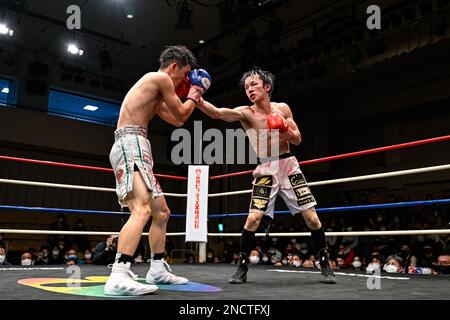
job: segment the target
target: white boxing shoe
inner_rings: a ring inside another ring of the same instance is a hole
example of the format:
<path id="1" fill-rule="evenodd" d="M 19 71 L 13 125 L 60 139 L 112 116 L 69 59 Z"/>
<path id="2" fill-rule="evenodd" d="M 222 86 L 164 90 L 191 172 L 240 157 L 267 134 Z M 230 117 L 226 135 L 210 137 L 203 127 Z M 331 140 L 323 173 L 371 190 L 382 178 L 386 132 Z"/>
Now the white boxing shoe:
<path id="1" fill-rule="evenodd" d="M 112 270 L 111 274 L 106 283 L 104 289 L 104 294 L 114 296 L 136 296 L 154 293 L 158 290 L 158 286 L 154 285 L 143 284 L 136 281 L 138 278 L 130 269 L 131 264 L 129 261 L 125 264 L 121 262 L 122 263 L 116 263 L 112 266 Z"/>
<path id="2" fill-rule="evenodd" d="M 164 259 L 158 260 L 153 260 L 152 258 L 150 268 L 147 274 L 146 279 L 146 283 L 151 284 L 163 284 L 182 285 L 187 283 L 190 281 L 186 278 L 177 276 L 173 274 L 171 269 L 168 263 Z"/>

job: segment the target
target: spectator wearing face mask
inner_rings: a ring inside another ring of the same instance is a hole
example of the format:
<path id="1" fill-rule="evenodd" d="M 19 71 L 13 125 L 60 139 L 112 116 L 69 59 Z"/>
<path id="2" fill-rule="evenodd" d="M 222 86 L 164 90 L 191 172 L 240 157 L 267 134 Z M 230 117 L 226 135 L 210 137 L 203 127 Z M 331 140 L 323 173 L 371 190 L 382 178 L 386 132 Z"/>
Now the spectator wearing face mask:
<path id="1" fill-rule="evenodd" d="M 288 261 L 288 265 L 294 267 L 301 267 L 302 265 L 302 261 L 299 254 L 298 253 L 294 253 Z"/>
<path id="2" fill-rule="evenodd" d="M 419 267 L 422 267 L 431 268 L 433 264 L 434 259 L 433 256 L 433 249 L 431 246 L 427 245 L 426 244 L 423 248 L 422 255 L 417 263 Z"/>
<path id="3" fill-rule="evenodd" d="M 299 253 L 302 261 L 306 260 L 309 256 L 310 254 L 308 246 L 308 244 L 304 242 L 300 244 L 299 249 L 300 252 Z"/>
<path id="4" fill-rule="evenodd" d="M 386 259 L 386 265 L 385 263 L 383 270 L 389 273 L 402 273 L 403 271 L 403 260 L 400 256 L 392 255 Z"/>
<path id="5" fill-rule="evenodd" d="M 81 262 L 77 255 L 75 250 L 73 249 L 71 249 L 67 251 L 65 262 L 68 265 L 76 265 L 81 264 Z"/>
<path id="6" fill-rule="evenodd" d="M 355 256 L 353 259 L 351 269 L 357 271 L 363 270 L 362 269 L 362 263 L 359 256 Z"/>
<path id="7" fill-rule="evenodd" d="M 381 267 L 383 264 L 383 258 L 379 253 L 375 252 L 372 255 L 372 257 L 371 262 L 367 265 L 366 269 L 366 273 L 370 273 L 371 274 L 376 272 L 381 271 Z"/>
<path id="8" fill-rule="evenodd" d="M 254 265 L 259 264 L 260 260 L 260 255 L 259 251 L 255 250 L 252 250 L 250 253 L 249 259 L 250 263 Z"/>
<path id="9" fill-rule="evenodd" d="M 400 246 L 400 251 L 397 255 L 403 258 L 404 264 L 403 273 L 408 273 L 409 266 L 413 268 L 417 266 L 417 258 L 413 255 L 412 254 L 409 245 L 405 244 L 404 244 Z"/>
<path id="10" fill-rule="evenodd" d="M 206 255 L 206 262 L 209 263 L 213 263 L 214 253 L 215 252 L 211 249 L 208 249 Z"/>
<path id="11" fill-rule="evenodd" d="M 437 263 L 433 265 L 433 274 L 448 275 L 450 275 L 450 250 L 447 250 L 439 255 L 437 258 Z"/>
<path id="12" fill-rule="evenodd" d="M 270 260 L 268 255 L 267 253 L 263 253 L 261 260 L 262 264 L 270 264 Z"/>
<path id="13" fill-rule="evenodd" d="M 53 246 L 49 253 L 49 259 L 48 261 L 49 265 L 57 265 L 62 264 L 64 263 L 64 259 L 63 255 L 58 246 Z"/>
<path id="14" fill-rule="evenodd" d="M 32 254 L 29 252 L 24 252 L 21 257 L 21 265 L 24 266 L 29 266 L 33 265 L 33 263 Z"/>
<path id="15" fill-rule="evenodd" d="M 11 266 L 11 264 L 7 262 L 6 257 L 6 249 L 4 247 L 0 246 L 0 266 Z"/>
<path id="16" fill-rule="evenodd" d="M 92 264 L 92 254 L 90 250 L 85 250 L 84 255 L 84 260 L 83 258 L 84 264 Z"/>

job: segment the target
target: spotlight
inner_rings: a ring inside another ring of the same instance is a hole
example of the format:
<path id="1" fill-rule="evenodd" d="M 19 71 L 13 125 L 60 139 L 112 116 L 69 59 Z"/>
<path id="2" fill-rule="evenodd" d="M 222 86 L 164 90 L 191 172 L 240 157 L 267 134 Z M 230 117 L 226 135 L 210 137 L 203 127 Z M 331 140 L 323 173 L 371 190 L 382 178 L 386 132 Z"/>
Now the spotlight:
<path id="1" fill-rule="evenodd" d="M 14 32 L 13 30 L 8 28 L 5 24 L 0 24 L 0 34 L 5 35 L 7 35 L 12 36 Z"/>
<path id="2" fill-rule="evenodd" d="M 205 40 L 199 40 L 199 42 L 198 40 L 199 44 L 204 44 L 205 42 Z"/>
<path id="3" fill-rule="evenodd" d="M 90 111 L 95 111 L 99 108 L 97 106 L 87 105 L 82 109 Z"/>
<path id="4" fill-rule="evenodd" d="M 67 51 L 73 55 L 78 55 L 82 56 L 84 54 L 84 50 L 79 49 L 75 44 L 69 44 L 67 50 Z"/>
<path id="5" fill-rule="evenodd" d="M 4 87 L 1 91 L 2 93 L 9 94 L 10 90 L 9 91 L 9 87 Z"/>

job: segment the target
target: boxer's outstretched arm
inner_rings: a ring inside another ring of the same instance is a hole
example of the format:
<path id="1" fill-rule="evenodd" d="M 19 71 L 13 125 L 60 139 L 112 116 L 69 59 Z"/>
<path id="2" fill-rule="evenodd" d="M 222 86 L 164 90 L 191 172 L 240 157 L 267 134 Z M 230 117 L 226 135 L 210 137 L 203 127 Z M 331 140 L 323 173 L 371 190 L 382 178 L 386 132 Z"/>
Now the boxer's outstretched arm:
<path id="1" fill-rule="evenodd" d="M 237 107 L 233 109 L 227 108 L 218 108 L 206 101 L 202 100 L 202 103 L 198 107 L 200 110 L 212 118 L 221 120 L 229 122 L 240 121 L 246 120 L 243 111 L 246 107 Z"/>
<path id="2" fill-rule="evenodd" d="M 195 102 L 190 99 L 186 100 L 183 104 L 177 95 L 176 95 L 174 86 L 172 81 L 168 75 L 161 74 L 157 76 L 159 76 L 158 83 L 160 91 L 163 97 L 164 102 L 167 107 L 167 111 L 169 111 L 173 115 L 177 122 L 171 122 L 166 120 L 168 115 L 166 112 L 166 119 L 164 118 L 164 114 L 161 118 L 172 124 L 179 126 L 183 125 L 185 121 L 189 118 L 196 106 Z"/>

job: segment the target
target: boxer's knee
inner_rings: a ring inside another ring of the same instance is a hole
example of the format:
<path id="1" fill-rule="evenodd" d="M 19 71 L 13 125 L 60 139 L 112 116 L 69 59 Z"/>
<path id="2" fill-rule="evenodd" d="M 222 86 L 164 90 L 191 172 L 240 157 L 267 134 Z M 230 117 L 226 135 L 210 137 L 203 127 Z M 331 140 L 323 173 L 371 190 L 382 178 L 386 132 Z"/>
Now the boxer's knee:
<path id="1" fill-rule="evenodd" d="M 315 215 L 311 215 L 309 216 L 305 219 L 306 223 L 310 229 L 315 230 L 317 230 L 321 228 L 321 224 L 320 220 L 316 214 Z"/>
<path id="2" fill-rule="evenodd" d="M 144 206 L 136 208 L 131 212 L 133 220 L 145 225 L 149 220 L 151 215 L 151 210 L 149 206 Z"/>
<path id="3" fill-rule="evenodd" d="M 153 223 L 163 224 L 167 224 L 169 219 L 170 219 L 170 215 L 171 213 L 169 208 L 168 207 L 164 207 L 159 210 L 154 212 L 153 213 Z"/>
<path id="4" fill-rule="evenodd" d="M 244 228 L 250 231 L 256 231 L 261 221 L 262 217 L 262 215 L 258 213 L 250 213 L 248 217 L 247 218 Z"/>

